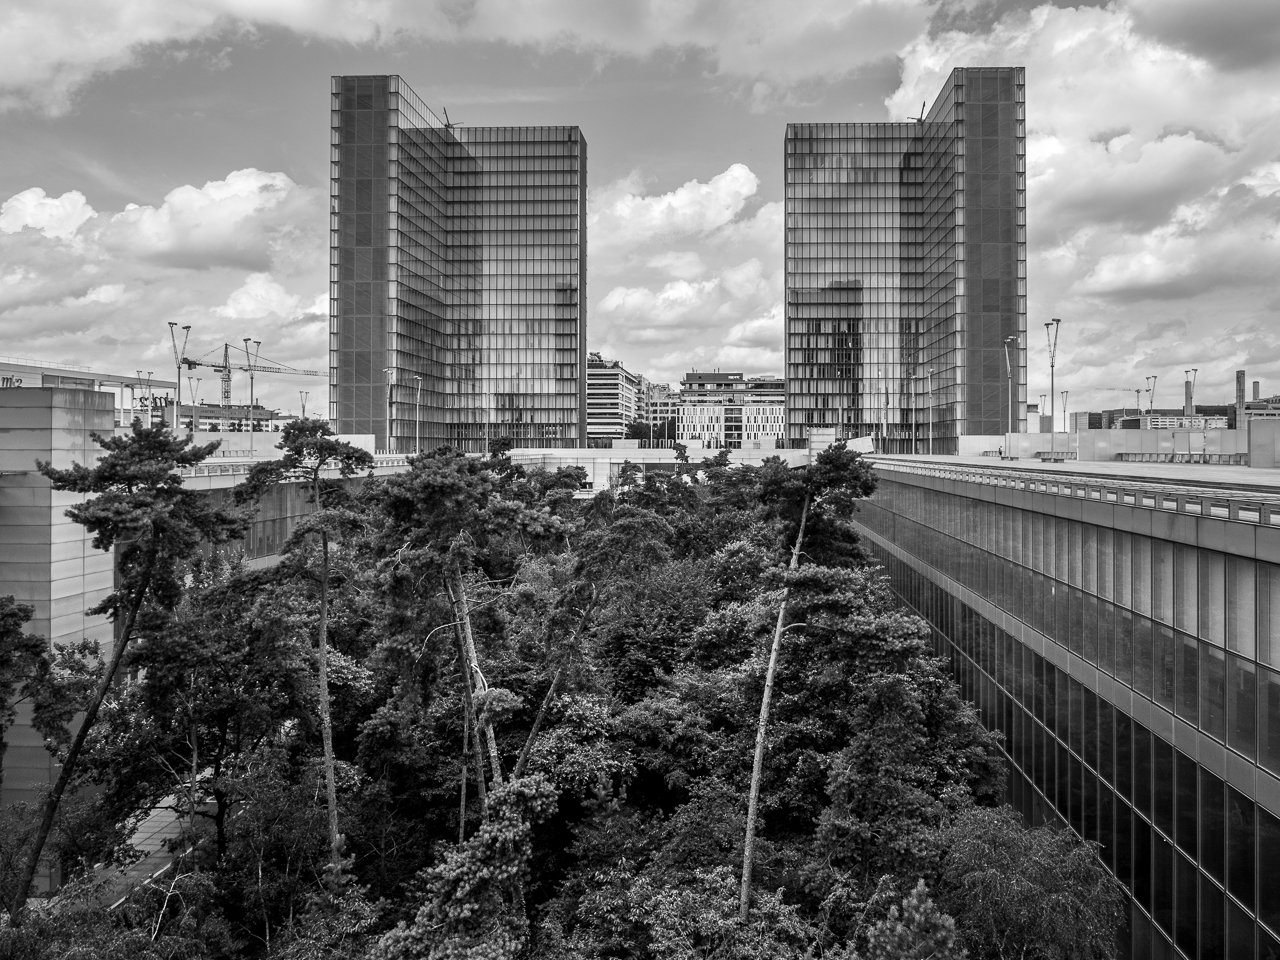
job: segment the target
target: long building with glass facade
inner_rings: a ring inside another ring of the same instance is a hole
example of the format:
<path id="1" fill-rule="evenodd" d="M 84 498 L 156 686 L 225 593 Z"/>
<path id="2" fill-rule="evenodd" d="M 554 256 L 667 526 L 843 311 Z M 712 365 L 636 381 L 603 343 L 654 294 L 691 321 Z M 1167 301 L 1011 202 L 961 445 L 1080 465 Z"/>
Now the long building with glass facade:
<path id="1" fill-rule="evenodd" d="M 398 76 L 341 76 L 332 79 L 330 418 L 339 433 L 375 435 L 377 448 L 401 454 L 446 444 L 468 452 L 484 450 L 491 439 L 508 438 L 518 446 L 569 447 L 586 445 L 586 143 L 578 127 L 462 127 L 441 121 Z"/>
<path id="2" fill-rule="evenodd" d="M 960 68 L 953 71 L 931 108 L 915 123 L 790 123 L 785 137 L 785 353 L 789 444 L 804 445 L 812 428 L 835 428 L 841 437 L 873 437 L 880 451 L 958 453 L 958 437 L 1021 431 L 1026 415 L 1025 105 L 1023 68 Z"/>
<path id="3" fill-rule="evenodd" d="M 1128 473 L 1089 464 L 1047 470 L 948 459 L 878 458 L 879 487 L 857 518 L 869 549 L 886 566 L 896 592 L 932 625 L 937 654 L 949 659 L 962 688 L 990 729 L 1002 732 L 1010 773 L 1008 799 L 1033 822 L 1055 821 L 1100 844 L 1101 857 L 1131 895 L 1128 943 L 1132 957 L 1248 960 L 1280 956 L 1280 477 L 1259 480 L 1261 472 L 1216 468 L 1142 466 Z"/>

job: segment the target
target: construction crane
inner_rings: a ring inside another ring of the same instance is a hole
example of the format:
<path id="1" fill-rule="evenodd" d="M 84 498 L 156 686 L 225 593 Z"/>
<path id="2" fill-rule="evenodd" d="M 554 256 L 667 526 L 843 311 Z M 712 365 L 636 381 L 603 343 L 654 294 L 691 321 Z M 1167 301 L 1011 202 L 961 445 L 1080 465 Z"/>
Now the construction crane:
<path id="1" fill-rule="evenodd" d="M 325 375 L 317 371 L 299 369 L 268 361 L 263 364 L 257 356 L 246 353 L 246 362 L 239 364 L 232 364 L 230 351 L 242 349 L 227 343 L 223 343 L 221 361 L 181 356 L 181 363 L 191 370 L 201 367 L 207 367 L 220 374 L 221 384 L 220 405 L 222 409 L 221 429 L 225 431 L 229 427 L 227 410 L 231 405 L 231 379 L 233 370 L 239 370 L 253 374 L 260 373 L 317 377 Z"/>

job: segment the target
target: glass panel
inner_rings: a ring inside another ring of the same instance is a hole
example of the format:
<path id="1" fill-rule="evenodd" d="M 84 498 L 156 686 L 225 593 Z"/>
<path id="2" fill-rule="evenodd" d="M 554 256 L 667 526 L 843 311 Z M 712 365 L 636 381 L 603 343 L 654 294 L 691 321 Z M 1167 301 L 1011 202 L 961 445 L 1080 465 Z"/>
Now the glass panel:
<path id="1" fill-rule="evenodd" d="M 1095 769 L 1099 769 L 1098 752 L 1098 697 L 1094 692 L 1083 688 L 1084 726 L 1083 749 L 1082 755 L 1085 762 Z"/>
<path id="2" fill-rule="evenodd" d="M 1197 899 L 1199 874 L 1195 867 L 1186 857 L 1179 855 L 1175 857 L 1176 869 L 1176 934 L 1175 939 L 1178 947 L 1189 956 L 1195 956 L 1197 944 Z"/>
<path id="3" fill-rule="evenodd" d="M 1096 531 L 1097 547 L 1097 592 L 1100 597 L 1107 600 L 1113 599 L 1114 566 L 1115 562 L 1114 556 L 1112 531 L 1108 528 L 1091 527 Z"/>
<path id="4" fill-rule="evenodd" d="M 1228 931 L 1227 960 L 1255 960 L 1254 949 L 1254 921 L 1233 902 L 1228 901 Z"/>
<path id="5" fill-rule="evenodd" d="M 1198 579 L 1199 593 L 1198 611 L 1200 636 L 1219 646 L 1224 645 L 1226 633 L 1226 590 L 1225 581 L 1226 557 L 1217 551 L 1199 550 L 1199 575 Z"/>
<path id="6" fill-rule="evenodd" d="M 1132 819 L 1133 837 L 1133 867 L 1134 875 L 1133 894 L 1138 903 L 1150 912 L 1152 908 L 1152 840 L 1153 832 L 1146 822 L 1135 815 Z"/>
<path id="7" fill-rule="evenodd" d="M 1200 960 L 1221 960 L 1224 955 L 1225 931 L 1225 896 L 1206 876 L 1200 878 L 1199 940 L 1200 944 Z"/>
<path id="8" fill-rule="evenodd" d="M 1115 783 L 1118 790 L 1125 799 L 1132 800 L 1133 796 L 1133 724 L 1130 718 L 1120 710 L 1115 710 L 1116 726 L 1116 776 Z"/>
<path id="9" fill-rule="evenodd" d="M 1190 856 L 1195 857 L 1197 853 L 1197 826 L 1198 816 L 1197 785 L 1198 773 L 1196 761 L 1179 751 L 1175 750 L 1176 809 L 1176 840 L 1178 847 Z"/>
<path id="10" fill-rule="evenodd" d="M 1255 806 L 1253 802 L 1228 785 L 1227 790 L 1227 890 L 1249 910 L 1254 911 L 1255 871 Z"/>
<path id="11" fill-rule="evenodd" d="M 1115 647 L 1115 677 L 1126 685 L 1134 684 L 1134 618 L 1130 611 L 1113 606 Z"/>
<path id="12" fill-rule="evenodd" d="M 1174 545 L 1167 540 L 1151 539 L 1151 567 L 1152 585 L 1151 598 L 1153 619 L 1159 622 L 1172 625 L 1174 616 Z"/>
<path id="13" fill-rule="evenodd" d="M 1151 539 L 1137 535 L 1132 537 L 1132 605 L 1135 612 L 1150 617 L 1151 611 Z"/>
<path id="14" fill-rule="evenodd" d="M 1081 586 L 1085 593 L 1097 595 L 1098 591 L 1097 574 L 1098 562 L 1097 528 L 1091 524 L 1083 524 L 1081 534 L 1082 566 L 1082 577 Z"/>
<path id="15" fill-rule="evenodd" d="M 1110 868 L 1114 870 L 1115 858 L 1115 847 L 1114 818 L 1115 798 L 1114 793 L 1107 785 L 1099 784 L 1098 799 L 1099 797 L 1098 840 L 1101 846 L 1100 855 L 1104 863 Z"/>
<path id="16" fill-rule="evenodd" d="M 1132 809 L 1117 796 L 1116 800 L 1115 839 L 1115 872 L 1118 879 L 1132 891 L 1133 887 L 1132 870 L 1133 859 L 1132 848 Z"/>
<path id="17" fill-rule="evenodd" d="M 1155 663 L 1153 659 L 1153 634 L 1151 621 L 1143 616 L 1133 614 L 1133 652 L 1134 674 L 1133 689 L 1147 698 L 1153 698 Z"/>
<path id="18" fill-rule="evenodd" d="M 1114 749 L 1115 731 L 1114 727 L 1115 709 L 1109 702 L 1098 697 L 1098 770 L 1103 779 L 1110 784 L 1115 784 L 1115 770 Z"/>
<path id="19" fill-rule="evenodd" d="M 1082 523 L 1075 521 L 1066 521 L 1068 528 L 1068 536 L 1066 543 L 1068 570 L 1068 581 L 1070 585 L 1077 588 L 1082 586 Z"/>
<path id="20" fill-rule="evenodd" d="M 1070 710 L 1070 732 L 1069 743 L 1073 751 L 1080 757 L 1084 754 L 1083 743 L 1085 726 L 1083 719 L 1083 689 L 1081 683 L 1074 678 L 1069 678 Z"/>
<path id="21" fill-rule="evenodd" d="M 1256 589 L 1255 566 L 1253 561 L 1235 557 L 1228 559 L 1227 582 L 1227 644 L 1231 650 L 1251 658 L 1256 656 L 1255 632 L 1256 622 Z"/>
<path id="22" fill-rule="evenodd" d="M 1156 833 L 1152 838 L 1153 855 L 1152 876 L 1153 898 L 1152 914 L 1158 925 L 1167 933 L 1173 934 L 1174 880 L 1174 853 L 1171 843 Z"/>
<path id="23" fill-rule="evenodd" d="M 1270 669 L 1258 667 L 1258 763 L 1275 773 L 1280 773 L 1280 674 Z"/>
<path id="24" fill-rule="evenodd" d="M 1199 689 L 1198 673 L 1199 659 L 1199 644 L 1195 638 L 1183 633 L 1175 633 L 1177 671 L 1176 684 L 1177 700 L 1176 709 L 1177 715 L 1194 726 L 1198 721 L 1197 709 Z"/>
<path id="25" fill-rule="evenodd" d="M 1114 584 L 1115 600 L 1120 606 L 1132 609 L 1133 605 L 1132 580 L 1132 550 L 1133 536 L 1126 532 L 1115 531 L 1113 535 L 1114 539 Z"/>
<path id="26" fill-rule="evenodd" d="M 1258 839 L 1257 850 L 1257 912 L 1258 918 L 1269 926 L 1273 932 L 1280 932 L 1280 821 L 1259 806 L 1256 810 Z"/>
<path id="27" fill-rule="evenodd" d="M 1153 699 L 1170 711 L 1174 710 L 1176 691 L 1177 669 L 1176 642 L 1174 632 L 1171 628 L 1160 624 L 1153 624 L 1153 654 L 1154 680 Z"/>
<path id="28" fill-rule="evenodd" d="M 1225 741 L 1226 719 L 1226 678 L 1225 655 L 1221 649 L 1207 644 L 1200 644 L 1200 723 L 1203 730 L 1219 741 Z"/>
<path id="29" fill-rule="evenodd" d="M 1228 654 L 1227 703 L 1228 745 L 1252 759 L 1255 755 L 1256 741 L 1257 704 L 1256 699 L 1256 669 L 1253 662 Z"/>
<path id="30" fill-rule="evenodd" d="M 1152 744 L 1154 775 L 1153 792 L 1154 824 L 1169 837 L 1173 835 L 1174 798 L 1175 782 L 1173 752 L 1172 746 L 1159 737 L 1153 735 Z"/>
<path id="31" fill-rule="evenodd" d="M 1134 795 L 1133 800 L 1135 808 L 1144 815 L 1150 817 L 1152 813 L 1152 794 L 1154 778 L 1154 768 L 1152 756 L 1152 738 L 1150 732 L 1136 721 L 1133 725 L 1133 775 Z"/>
<path id="32" fill-rule="evenodd" d="M 1175 566 L 1175 578 L 1173 594 L 1174 618 L 1174 625 L 1177 629 L 1194 634 L 1198 628 L 1197 610 L 1198 600 L 1198 548 L 1180 544 L 1174 548 Z"/>
<path id="33" fill-rule="evenodd" d="M 1280 666 L 1280 567 L 1265 563 L 1257 563 L 1257 634 L 1258 660 L 1273 666 Z"/>
<path id="34" fill-rule="evenodd" d="M 1225 883 L 1224 869 L 1225 859 L 1225 834 L 1224 785 L 1222 780 L 1206 770 L 1200 770 L 1200 863 L 1202 868 L 1220 883 Z"/>

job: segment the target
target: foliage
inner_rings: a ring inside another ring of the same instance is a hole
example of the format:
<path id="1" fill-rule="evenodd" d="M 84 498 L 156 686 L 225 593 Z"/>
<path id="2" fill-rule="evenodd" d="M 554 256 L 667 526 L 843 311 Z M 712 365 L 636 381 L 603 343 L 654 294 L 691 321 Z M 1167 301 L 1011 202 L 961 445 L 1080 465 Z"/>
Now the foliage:
<path id="1" fill-rule="evenodd" d="M 103 955 L 239 956 L 543 960 L 807 957 L 937 960 L 1114 956 L 1114 892 L 1091 849 L 1046 831 L 1030 831 L 999 809 L 1004 774 L 996 742 L 930 650 L 928 626 L 902 608 L 862 551 L 850 519 L 876 479 L 862 459 L 838 444 L 799 470 L 779 458 L 737 467 L 724 452 L 665 473 L 624 466 L 612 487 L 587 498 L 581 469 L 522 470 L 499 443 L 482 459 L 443 449 L 412 458 L 405 473 L 362 481 L 358 454 L 330 475 L 316 467 L 338 442 L 321 422 L 300 422 L 285 432 L 293 447 L 238 492 L 245 503 L 282 478 L 307 484 L 318 502 L 276 568 L 250 571 L 216 560 L 185 565 L 179 591 L 145 606 L 146 623 L 123 663 L 132 678 L 107 694 L 74 785 L 92 787 L 64 819 L 56 848 L 91 862 L 127 862 L 129 824 L 160 808 L 180 821 L 181 904 L 139 889 L 120 912 L 87 906 L 77 884 L 30 916 L 30 930 L 55 917 Z M 739 918 L 739 873 L 766 663 L 777 628 L 783 626 L 762 764 L 750 915 Z M 27 654 L 3 696 L 22 696 L 26 675 L 92 676 L 92 660 L 42 666 Z M 334 855 L 330 814 L 340 808 L 345 846 Z M 807 528 L 795 569 L 787 569 L 803 514 Z M 30 811 L 11 811 L 15 830 L 29 830 Z M 54 937 L 32 957 L 57 956 Z M 321 689 L 332 688 L 327 722 Z"/>
<path id="2" fill-rule="evenodd" d="M 1094 844 L 1081 842 L 1067 831 L 1045 825 L 1032 831 L 1024 827 L 1011 809 L 968 809 L 937 833 L 935 849 L 940 850 L 939 903 L 956 919 L 962 941 L 976 960 L 1011 960 L 1014 956 L 1031 960 L 1066 960 L 1070 958 L 1104 959 L 1116 955 L 1116 931 L 1125 918 L 1125 897 L 1119 882 L 1103 867 Z"/>

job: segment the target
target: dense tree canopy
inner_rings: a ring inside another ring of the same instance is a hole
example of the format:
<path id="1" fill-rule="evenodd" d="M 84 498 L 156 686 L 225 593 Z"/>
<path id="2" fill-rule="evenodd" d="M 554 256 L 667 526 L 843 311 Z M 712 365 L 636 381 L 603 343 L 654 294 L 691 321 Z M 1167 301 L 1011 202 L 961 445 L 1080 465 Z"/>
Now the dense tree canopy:
<path id="1" fill-rule="evenodd" d="M 280 565 L 250 572 L 219 556 L 174 568 L 178 589 L 125 659 L 130 678 L 108 694 L 75 781 L 93 818 L 118 825 L 167 809 L 183 828 L 169 874 L 135 887 L 115 910 L 104 909 L 91 890 L 131 855 L 123 828 L 58 843 L 69 876 L 81 878 L 0 942 L 22 957 L 69 957 L 86 945 L 98 956 L 615 960 L 778 957 L 901 958 L 1114 957 L 1120 897 L 1092 848 L 1048 827 L 1030 831 L 1005 807 L 999 747 L 931 651 L 927 625 L 901 608 L 861 549 L 849 520 L 875 479 L 861 458 L 837 445 L 798 470 L 775 458 L 755 467 L 733 466 L 724 455 L 666 473 L 624 467 L 608 489 L 580 499 L 581 470 L 523 471 L 499 448 L 484 460 L 437 449 L 397 476 L 317 491 L 326 543 L 306 532 L 292 539 Z M 758 804 L 747 919 L 739 909 L 752 766 L 757 770 Z M 753 764 L 766 674 L 777 645 L 763 763 Z M 8 640 L 14 678 L 39 669 L 32 653 Z M 345 843 L 337 857 L 332 844 L 327 785 L 331 783 Z M 331 738 L 322 720 L 320 665 L 326 667 Z"/>

